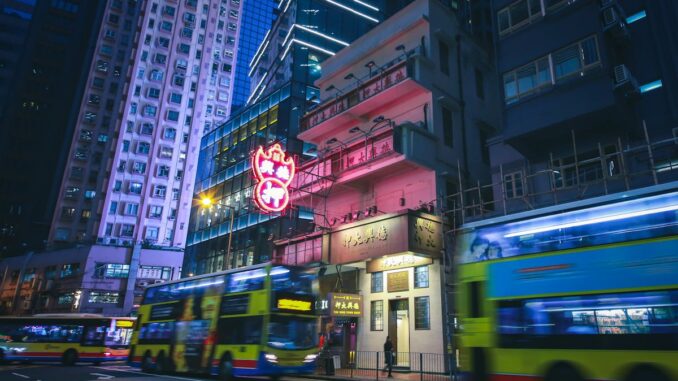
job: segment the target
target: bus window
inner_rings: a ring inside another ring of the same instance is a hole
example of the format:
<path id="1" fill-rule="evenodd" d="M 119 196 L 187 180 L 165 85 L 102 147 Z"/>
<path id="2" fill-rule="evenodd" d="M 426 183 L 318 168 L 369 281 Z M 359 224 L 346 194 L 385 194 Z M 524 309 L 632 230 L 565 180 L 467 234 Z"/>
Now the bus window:
<path id="1" fill-rule="evenodd" d="M 105 340 L 105 345 L 108 347 L 121 347 L 128 346 L 130 343 L 132 332 L 132 328 L 125 328 L 115 327 L 117 328 L 107 330 Z"/>
<path id="2" fill-rule="evenodd" d="M 73 343 L 80 343 L 83 332 L 83 326 L 77 325 L 66 325 L 46 324 L 44 325 L 25 325 L 22 329 L 24 336 L 20 341 L 27 342 L 50 342 Z"/>
<path id="3" fill-rule="evenodd" d="M 274 267 L 271 271 L 272 287 L 274 291 L 282 291 L 291 292 L 297 294 L 312 294 L 313 290 L 312 289 L 313 282 L 315 275 L 301 272 L 291 271 L 283 267 Z"/>
<path id="4" fill-rule="evenodd" d="M 95 345 L 101 345 L 103 341 L 106 329 L 106 327 L 102 325 L 98 326 L 90 326 L 86 327 L 83 342 L 84 345 L 94 346 Z"/>
<path id="5" fill-rule="evenodd" d="M 260 290 L 263 289 L 265 277 L 266 277 L 266 270 L 262 268 L 236 273 L 231 275 L 228 280 L 226 289 L 226 293 L 231 293 Z"/>
<path id="6" fill-rule="evenodd" d="M 515 301 L 500 301 L 498 310 L 500 342 L 504 347 L 531 347 L 623 349 L 676 349 L 678 345 L 678 290 L 635 293 L 591 295 L 528 299 Z"/>
<path id="7" fill-rule="evenodd" d="M 316 339 L 317 335 L 316 326 L 316 319 L 286 316 L 272 315 L 268 331 L 269 331 L 268 344 L 272 347 L 279 349 L 295 350 L 312 348 L 316 346 Z"/>
<path id="8" fill-rule="evenodd" d="M 218 327 L 219 339 L 219 344 L 259 344 L 261 341 L 261 330 L 263 322 L 263 318 L 260 316 L 250 316 L 252 317 L 240 318 L 226 318 L 220 319 Z"/>
<path id="9" fill-rule="evenodd" d="M 482 317 L 482 303 L 481 286 L 481 282 L 476 281 L 468 283 L 469 291 L 468 295 L 469 299 L 469 309 L 471 318 L 475 318 Z"/>
<path id="10" fill-rule="evenodd" d="M 168 343 L 172 336 L 174 328 L 174 322 L 153 322 L 153 323 L 142 324 L 139 334 L 139 344 L 151 344 L 158 343 L 156 344 Z"/>

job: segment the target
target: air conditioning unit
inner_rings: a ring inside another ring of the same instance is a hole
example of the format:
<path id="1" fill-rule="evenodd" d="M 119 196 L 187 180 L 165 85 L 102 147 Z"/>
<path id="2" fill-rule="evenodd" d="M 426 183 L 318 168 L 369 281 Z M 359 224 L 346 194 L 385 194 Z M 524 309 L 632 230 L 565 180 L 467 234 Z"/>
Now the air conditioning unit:
<path id="1" fill-rule="evenodd" d="M 629 33 L 627 27 L 625 15 L 621 7 L 616 5 L 602 9 L 602 21 L 603 31 L 612 36 L 616 41 L 621 42 L 627 41 L 629 37 Z"/>
<path id="2" fill-rule="evenodd" d="M 621 90 L 626 91 L 627 94 L 632 93 L 637 93 L 639 89 L 636 79 L 632 75 L 629 70 L 624 64 L 615 66 L 613 70 L 614 74 L 615 90 Z"/>
<path id="3" fill-rule="evenodd" d="M 115 238 L 109 238 L 108 240 L 108 244 L 112 245 L 116 245 L 118 244 L 118 240 Z"/>
<path id="4" fill-rule="evenodd" d="M 138 281 L 137 284 L 138 287 L 146 287 L 152 284 L 151 281 L 145 280 L 140 280 L 142 281 Z"/>
<path id="5" fill-rule="evenodd" d="M 159 279 L 157 279 L 153 281 L 153 284 L 158 284 L 165 283 L 165 280 Z"/>

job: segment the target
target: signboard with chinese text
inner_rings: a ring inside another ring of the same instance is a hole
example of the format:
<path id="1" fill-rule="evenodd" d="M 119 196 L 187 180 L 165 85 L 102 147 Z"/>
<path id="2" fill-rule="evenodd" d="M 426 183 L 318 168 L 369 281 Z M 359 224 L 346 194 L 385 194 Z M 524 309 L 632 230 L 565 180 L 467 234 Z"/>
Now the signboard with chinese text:
<path id="1" fill-rule="evenodd" d="M 391 292 L 408 291 L 409 289 L 409 270 L 404 270 L 406 271 L 402 271 L 387 273 L 387 292 Z"/>
<path id="2" fill-rule="evenodd" d="M 418 256 L 411 254 L 405 254 L 399 255 L 385 257 L 371 260 L 372 261 L 367 262 L 367 271 L 368 273 L 385 271 L 426 265 L 434 263 L 431 258 Z"/>
<path id="3" fill-rule="evenodd" d="M 411 212 L 398 214 L 388 214 L 367 219 L 339 227 L 331 233 L 330 246 L 330 261 L 337 264 L 357 262 L 388 255 L 408 253 L 424 254 L 433 257 L 438 257 L 442 249 L 442 229 L 440 219 L 434 216 Z"/>
<path id="4" fill-rule="evenodd" d="M 357 317 L 362 316 L 362 299 L 360 295 L 352 294 L 332 293 L 329 300 L 330 304 L 330 316 Z"/>
<path id="5" fill-rule="evenodd" d="M 264 148 L 260 146 L 253 157 L 252 164 L 254 176 L 257 183 L 254 189 L 254 199 L 259 208 L 267 212 L 279 212 L 285 209 L 289 202 L 289 191 L 288 187 L 292 181 L 295 173 L 295 164 L 293 159 L 282 150 L 279 144 L 275 144 L 264 152 Z"/>

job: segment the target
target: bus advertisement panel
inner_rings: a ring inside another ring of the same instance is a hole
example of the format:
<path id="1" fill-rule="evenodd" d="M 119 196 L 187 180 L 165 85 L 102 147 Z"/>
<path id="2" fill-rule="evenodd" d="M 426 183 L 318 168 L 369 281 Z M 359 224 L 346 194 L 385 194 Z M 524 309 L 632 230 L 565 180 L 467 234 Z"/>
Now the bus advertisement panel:
<path id="1" fill-rule="evenodd" d="M 147 288 L 139 310 L 138 321 L 132 341 L 130 363 L 147 371 L 200 373 L 218 375 L 224 377 L 312 373 L 317 355 L 317 318 L 315 314 L 315 272 L 291 267 L 264 264 L 171 282 Z"/>
<path id="2" fill-rule="evenodd" d="M 13 361 L 59 361 L 67 365 L 72 365 L 79 362 L 99 363 L 109 361 L 118 361 L 127 359 L 134 318 L 107 318 L 100 316 L 88 314 L 83 315 L 75 314 L 45 314 L 28 317 L 0 317 L 0 361 L 8 362 Z"/>

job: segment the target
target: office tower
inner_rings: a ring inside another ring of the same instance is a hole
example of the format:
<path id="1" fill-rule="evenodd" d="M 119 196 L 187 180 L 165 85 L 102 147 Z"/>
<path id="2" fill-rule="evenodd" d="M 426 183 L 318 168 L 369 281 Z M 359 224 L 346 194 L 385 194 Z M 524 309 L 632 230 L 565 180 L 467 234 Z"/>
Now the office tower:
<path id="1" fill-rule="evenodd" d="M 250 79 L 248 75 L 249 65 L 252 60 L 257 49 L 266 36 L 275 18 L 278 2 L 274 0 L 245 0 L 243 3 L 243 11 L 242 18 L 248 21 L 241 26 L 238 47 L 238 57 L 235 71 L 234 86 L 234 90 L 232 100 L 231 111 L 235 112 L 245 105 L 250 92 Z"/>
<path id="2" fill-rule="evenodd" d="M 102 244 L 131 246 L 142 242 L 155 247 L 184 248 L 198 150 L 198 143 L 203 133 L 229 114 L 238 36 L 241 20 L 240 0 L 227 2 L 194 0 L 172 1 L 124 2 L 112 0 L 108 2 L 80 108 L 50 232 L 50 241 L 56 245 L 66 242 L 94 242 Z"/>
<path id="3" fill-rule="evenodd" d="M 251 90 L 245 107 L 216 129 L 205 136 L 201 144 L 201 154 L 194 198 L 212 200 L 209 206 L 194 203 L 183 271 L 185 275 L 203 273 L 269 260 L 274 239 L 308 228 L 312 216 L 308 210 L 294 210 L 284 216 L 260 213 L 251 201 L 252 177 L 250 171 L 250 154 L 259 146 L 279 142 L 286 151 L 301 155 L 304 150 L 301 142 L 296 139 L 299 120 L 307 108 L 319 101 L 319 91 L 312 83 L 322 74 L 322 61 L 340 51 L 397 10 L 393 3 L 385 1 L 340 2 L 319 0 L 286 0 L 278 3 L 277 16 L 271 30 L 256 51 L 249 68 Z M 404 6 L 408 1 L 396 3 Z"/>
<path id="4" fill-rule="evenodd" d="M 0 4 L 0 160 L 3 164 L 0 170 L 0 256 L 21 254 L 27 251 L 42 249 L 47 238 L 54 206 L 59 189 L 58 183 L 64 166 L 66 148 L 62 142 L 69 140 L 73 129 L 73 120 L 77 110 L 72 100 L 81 98 L 86 77 L 81 73 L 89 66 L 91 59 L 90 48 L 94 43 L 103 12 L 103 4 L 99 2 L 69 0 L 65 1 L 34 0 L 29 1 L 2 0 Z"/>

